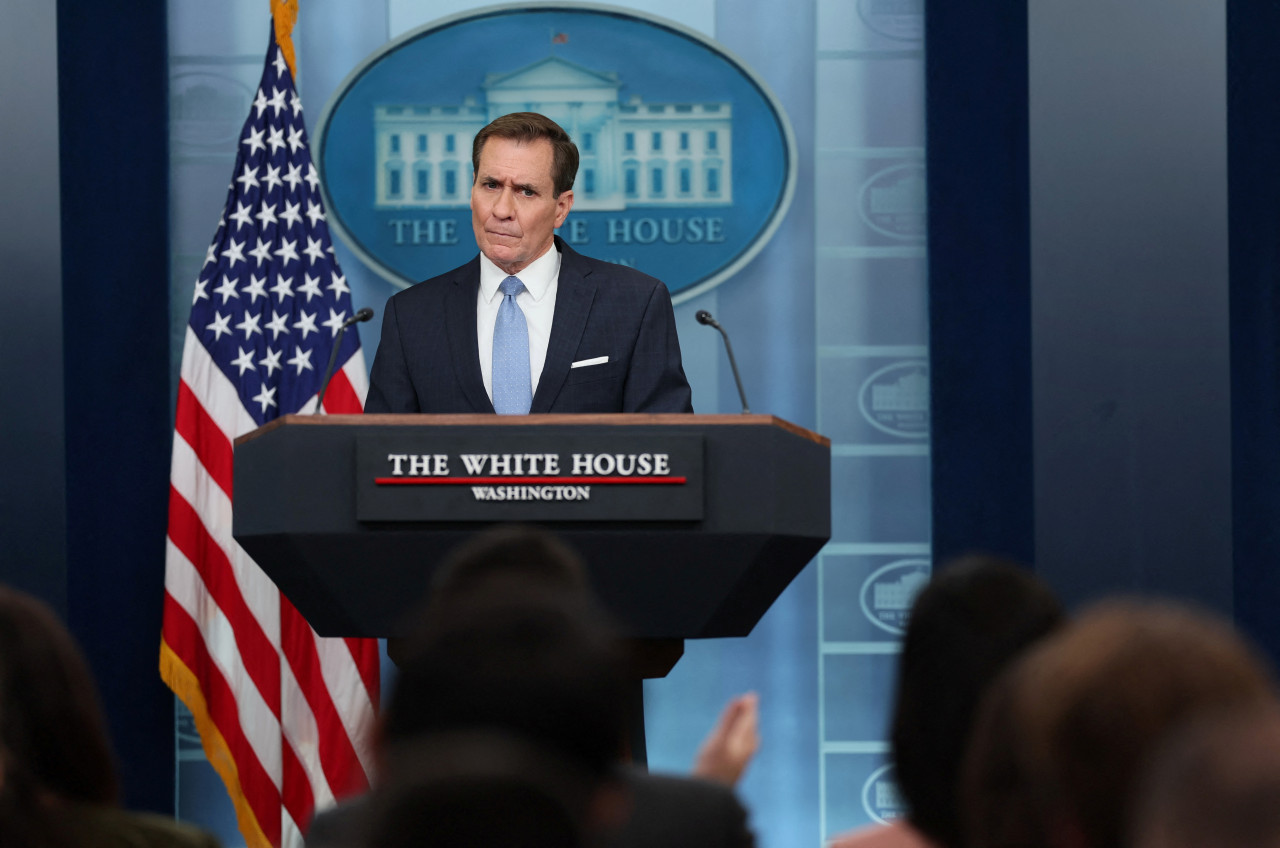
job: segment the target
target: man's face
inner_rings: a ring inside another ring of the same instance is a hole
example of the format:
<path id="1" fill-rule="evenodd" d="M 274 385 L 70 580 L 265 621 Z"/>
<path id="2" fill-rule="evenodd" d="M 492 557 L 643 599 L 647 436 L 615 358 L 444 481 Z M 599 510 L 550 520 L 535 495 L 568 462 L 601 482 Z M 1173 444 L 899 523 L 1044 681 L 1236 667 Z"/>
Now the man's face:
<path id="1" fill-rule="evenodd" d="M 574 193 L 570 189 L 555 197 L 552 176 L 553 148 L 546 138 L 523 144 L 510 139 L 495 137 L 487 141 L 481 151 L 471 195 L 474 234 L 480 250 L 492 261 L 509 274 L 517 274 L 552 246 L 554 229 L 563 223 L 572 206 Z"/>

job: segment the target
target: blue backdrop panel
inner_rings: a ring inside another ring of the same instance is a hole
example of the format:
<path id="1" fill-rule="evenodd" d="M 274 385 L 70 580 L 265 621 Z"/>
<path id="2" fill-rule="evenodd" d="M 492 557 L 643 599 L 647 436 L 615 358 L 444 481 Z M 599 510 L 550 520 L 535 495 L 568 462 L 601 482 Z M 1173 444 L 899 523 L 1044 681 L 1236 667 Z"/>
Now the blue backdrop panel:
<path id="1" fill-rule="evenodd" d="M 1231 417 L 1227 215 L 1227 91 L 1224 0 L 1192 2 L 1082 0 L 1072 4 L 1030 4 L 1028 16 L 1034 414 L 1036 567 L 1071 604 L 1121 590 L 1180 596 L 1228 613 L 1231 609 Z"/>
<path id="2" fill-rule="evenodd" d="M 927 281 L 927 261 L 921 249 L 918 256 L 820 256 L 817 263 L 818 279 L 825 281 L 818 294 L 816 333 L 819 345 L 826 348 L 854 344 L 877 346 L 912 345 L 924 349 L 928 342 Z"/>
<path id="3" fill-rule="evenodd" d="M 832 543 L 857 542 L 896 543 L 906 541 L 927 541 L 929 534 L 929 514 L 920 509 L 921 503 L 927 503 L 929 492 L 929 460 L 927 456 L 899 456 L 891 455 L 833 456 L 832 492 L 833 501 L 850 506 L 858 506 L 857 510 L 850 509 L 838 526 L 833 528 Z"/>
<path id="4" fill-rule="evenodd" d="M 5 270 L 5 282 L 0 287 L 0 312 L 12 317 L 0 337 L 0 386 L 4 387 L 6 407 L 0 415 L 0 548 L 6 553 L 0 563 L 0 581 L 40 596 L 63 615 L 66 609 L 65 495 L 60 208 L 58 204 L 58 94 L 56 5 L 32 2 L 0 4 L 0 109 L 8 118 L 0 124 L 0 182 L 6 189 L 0 209 L 0 258 Z"/>
<path id="5" fill-rule="evenodd" d="M 887 653 L 826 654 L 822 659 L 827 683 L 824 695 L 827 719 L 824 729 L 824 741 L 874 739 L 881 737 L 889 724 L 889 702 L 883 693 L 893 691 L 896 680 L 898 652 Z"/>

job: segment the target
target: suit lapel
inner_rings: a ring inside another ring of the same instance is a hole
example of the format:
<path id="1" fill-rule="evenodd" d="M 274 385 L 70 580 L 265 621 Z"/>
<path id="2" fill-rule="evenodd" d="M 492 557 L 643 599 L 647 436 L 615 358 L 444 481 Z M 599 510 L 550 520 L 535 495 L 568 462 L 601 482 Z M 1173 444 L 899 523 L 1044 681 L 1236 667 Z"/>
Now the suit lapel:
<path id="1" fill-rule="evenodd" d="M 477 302 L 479 282 L 479 257 L 474 261 L 463 267 L 453 281 L 445 301 L 446 317 L 445 324 L 449 337 L 449 344 L 456 380 L 474 411 L 480 413 L 494 413 L 494 408 L 484 387 L 478 359 L 477 316 Z"/>
<path id="2" fill-rule="evenodd" d="M 580 262 L 579 254 L 566 247 L 557 236 L 556 242 L 562 253 L 562 259 L 552 326 L 546 358 L 531 406 L 530 413 L 544 413 L 550 410 L 567 376 L 584 331 L 596 290 L 596 284 L 590 280 L 590 269 Z"/>

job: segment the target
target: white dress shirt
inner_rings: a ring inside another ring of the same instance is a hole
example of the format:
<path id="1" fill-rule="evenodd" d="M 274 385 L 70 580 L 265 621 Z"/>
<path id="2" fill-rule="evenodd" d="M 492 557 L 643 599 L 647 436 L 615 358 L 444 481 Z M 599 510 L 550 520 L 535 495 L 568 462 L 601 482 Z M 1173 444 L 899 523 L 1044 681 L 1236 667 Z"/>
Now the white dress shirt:
<path id="1" fill-rule="evenodd" d="M 554 246 L 516 275 L 526 288 L 516 296 L 516 302 L 525 315 L 528 331 L 532 391 L 536 393 L 545 361 L 553 319 L 561 259 L 559 252 Z M 484 387 L 489 398 L 493 399 L 492 376 L 493 342 L 495 324 L 503 296 L 499 290 L 500 284 L 508 275 L 481 252 L 480 259 L 480 281 L 477 306 L 477 325 L 478 353 Z"/>

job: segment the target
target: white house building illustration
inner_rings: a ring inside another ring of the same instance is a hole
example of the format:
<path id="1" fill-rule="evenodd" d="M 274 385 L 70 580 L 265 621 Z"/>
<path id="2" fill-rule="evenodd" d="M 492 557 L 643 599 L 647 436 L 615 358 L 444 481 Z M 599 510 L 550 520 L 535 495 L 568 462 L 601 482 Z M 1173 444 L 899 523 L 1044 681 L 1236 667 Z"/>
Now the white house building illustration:
<path id="1" fill-rule="evenodd" d="M 878 611 L 904 611 L 910 609 L 915 597 L 928 581 L 929 575 L 923 571 L 914 571 L 903 575 L 899 580 L 888 583 L 878 583 L 874 586 L 872 607 Z"/>
<path id="2" fill-rule="evenodd" d="M 872 385 L 871 408 L 873 412 L 928 412 L 929 392 L 929 379 L 920 370 L 899 378 L 895 383 Z"/>
<path id="3" fill-rule="evenodd" d="M 875 806 L 881 817 L 887 820 L 900 817 L 906 807 L 896 784 L 888 779 L 883 779 L 875 785 Z"/>
<path id="4" fill-rule="evenodd" d="M 638 95 L 620 102 L 618 73 L 593 71 L 554 55 L 512 72 L 485 76 L 482 103 L 469 96 L 461 105 L 380 105 L 375 107 L 376 169 L 375 205 L 380 208 L 448 208 L 468 205 L 472 178 L 471 145 L 475 134 L 490 120 L 513 111 L 539 111 L 566 128 L 579 148 L 580 165 L 574 188 L 576 210 L 617 211 L 631 206 L 662 207 L 725 205 L 732 204 L 732 106 L 729 102 L 646 103 Z"/>

